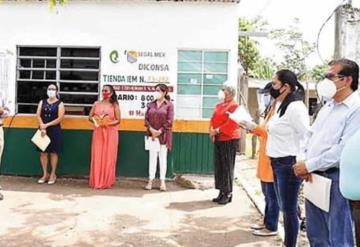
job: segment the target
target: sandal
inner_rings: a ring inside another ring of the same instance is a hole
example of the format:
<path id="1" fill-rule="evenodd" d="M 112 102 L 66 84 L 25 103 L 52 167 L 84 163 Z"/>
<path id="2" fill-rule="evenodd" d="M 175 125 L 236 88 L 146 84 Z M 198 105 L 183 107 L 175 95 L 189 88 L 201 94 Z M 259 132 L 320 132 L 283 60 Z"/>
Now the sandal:
<path id="1" fill-rule="evenodd" d="M 152 181 L 148 181 L 148 184 L 143 188 L 146 190 L 151 190 L 152 188 Z"/>
<path id="2" fill-rule="evenodd" d="M 50 178 L 48 181 L 48 184 L 51 185 L 55 184 L 56 182 L 57 177 L 55 175 L 54 178 Z"/>
<path id="3" fill-rule="evenodd" d="M 49 178 L 49 176 L 45 176 L 44 178 L 44 176 L 40 178 L 37 182 L 39 184 L 44 184 Z"/>
<path id="4" fill-rule="evenodd" d="M 165 182 L 162 182 L 160 186 L 160 191 L 166 191 L 166 186 Z"/>

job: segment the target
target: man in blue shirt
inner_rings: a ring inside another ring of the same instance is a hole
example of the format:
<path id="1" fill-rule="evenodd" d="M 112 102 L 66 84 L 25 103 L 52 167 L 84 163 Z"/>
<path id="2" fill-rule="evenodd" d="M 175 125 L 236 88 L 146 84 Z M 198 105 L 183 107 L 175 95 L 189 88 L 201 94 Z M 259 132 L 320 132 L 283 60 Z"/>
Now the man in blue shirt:
<path id="1" fill-rule="evenodd" d="M 307 181 L 311 180 L 311 174 L 314 173 L 328 178 L 332 180 L 330 195 L 330 205 L 329 212 L 325 212 L 307 200 L 305 202 L 307 222 L 307 233 L 311 246 L 332 246 L 336 247 L 341 246 L 354 246 L 353 231 L 350 202 L 341 195 L 339 187 L 339 164 L 341 153 L 346 142 L 360 127 L 360 98 L 357 91 L 358 87 L 359 67 L 355 62 L 347 59 L 342 59 L 331 62 L 325 81 L 328 85 L 324 88 L 329 88 L 333 87 L 333 92 L 326 93 L 331 99 L 323 106 L 311 128 L 306 135 L 306 141 L 304 145 L 304 160 L 297 162 L 294 166 L 294 171 L 296 175 L 302 177 Z"/>

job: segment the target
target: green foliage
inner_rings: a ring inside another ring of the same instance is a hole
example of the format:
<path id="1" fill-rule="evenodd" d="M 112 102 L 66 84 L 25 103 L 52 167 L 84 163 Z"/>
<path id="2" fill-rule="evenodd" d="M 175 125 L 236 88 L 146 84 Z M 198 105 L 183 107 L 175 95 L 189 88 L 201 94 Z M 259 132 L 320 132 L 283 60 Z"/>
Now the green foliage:
<path id="1" fill-rule="evenodd" d="M 306 63 L 306 59 L 314 52 L 315 48 L 315 44 L 304 40 L 303 34 L 300 30 L 298 26 L 298 19 L 295 19 L 293 25 L 291 25 L 287 28 L 280 29 L 276 29 L 271 32 L 271 38 L 275 41 L 275 45 L 280 49 L 283 54 L 284 60 L 279 64 L 278 69 L 286 68 L 291 70 L 295 72 L 301 81 L 309 77 L 307 68 Z"/>
<path id="2" fill-rule="evenodd" d="M 239 36 L 238 48 L 240 61 L 245 71 L 250 77 L 264 79 L 268 79 L 272 77 L 274 70 L 274 63 L 271 59 L 267 58 L 262 58 L 259 53 L 257 41 L 247 36 Z M 239 31 L 248 32 L 261 31 L 265 31 L 267 26 L 267 22 L 260 18 L 258 18 L 251 20 L 252 21 L 239 18 Z"/>
<path id="3" fill-rule="evenodd" d="M 259 52 L 257 46 L 258 45 L 256 41 L 246 36 L 239 36 L 238 49 L 239 53 L 239 57 L 243 67 L 246 73 L 250 72 L 248 71 L 254 69 L 256 61 L 259 59 Z M 255 27 L 253 22 L 243 19 L 239 19 L 239 31 L 250 32 L 250 31 L 254 31 Z"/>
<path id="4" fill-rule="evenodd" d="M 56 5 L 64 5 L 69 1 L 67 0 L 49 0 L 49 6 L 52 11 L 54 9 Z"/>
<path id="5" fill-rule="evenodd" d="M 310 78 L 314 81 L 318 82 L 324 79 L 324 75 L 327 71 L 328 67 L 327 63 L 325 63 L 323 64 L 314 66 L 310 72 Z"/>

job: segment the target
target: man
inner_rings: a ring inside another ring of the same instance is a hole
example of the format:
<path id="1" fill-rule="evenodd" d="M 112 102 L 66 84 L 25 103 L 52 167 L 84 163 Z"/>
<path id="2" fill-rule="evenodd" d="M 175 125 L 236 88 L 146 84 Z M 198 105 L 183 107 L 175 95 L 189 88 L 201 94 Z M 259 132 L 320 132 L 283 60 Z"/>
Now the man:
<path id="1" fill-rule="evenodd" d="M 1 160 L 4 147 L 4 139 L 3 124 L 3 120 L 7 115 L 8 117 L 9 112 L 9 108 L 6 106 L 5 101 L 5 100 L 2 93 L 0 93 L 0 163 L 1 165 Z M 2 199 L 4 198 L 1 192 L 0 194 L 0 200 L 4 200 Z"/>
<path id="2" fill-rule="evenodd" d="M 360 99 L 357 90 L 358 86 L 359 68 L 355 62 L 347 59 L 340 59 L 330 63 L 328 72 L 325 77 L 329 80 L 324 80 L 328 85 L 324 88 L 329 88 L 333 87 L 333 93 L 329 92 L 327 96 L 332 98 L 323 106 L 318 115 L 310 130 L 307 134 L 307 140 L 304 146 L 304 154 L 305 160 L 297 162 L 294 166 L 295 175 L 305 178 L 305 180 L 311 182 L 311 172 L 328 178 L 332 180 L 330 195 L 330 205 L 329 212 L 323 211 L 307 200 L 305 203 L 307 223 L 307 234 L 311 246 L 332 246 L 336 247 L 345 246 L 354 246 L 351 211 L 350 202 L 341 195 L 339 187 L 339 162 L 341 153 L 346 142 L 360 127 Z"/>

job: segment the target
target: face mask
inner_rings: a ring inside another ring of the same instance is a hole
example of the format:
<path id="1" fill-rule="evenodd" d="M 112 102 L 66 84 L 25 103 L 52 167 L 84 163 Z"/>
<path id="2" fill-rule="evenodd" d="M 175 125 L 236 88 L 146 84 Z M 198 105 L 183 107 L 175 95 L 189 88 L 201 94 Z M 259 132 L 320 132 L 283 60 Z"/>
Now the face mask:
<path id="1" fill-rule="evenodd" d="M 105 98 L 105 100 L 110 98 L 111 94 L 110 92 L 103 92 L 102 94 L 104 100 Z"/>
<path id="2" fill-rule="evenodd" d="M 52 90 L 47 90 L 47 94 L 49 98 L 57 97 L 56 96 L 56 91 Z"/>
<path id="3" fill-rule="evenodd" d="M 282 87 L 278 88 L 280 89 L 275 89 L 272 87 L 270 89 L 270 93 L 271 97 L 273 97 L 275 99 L 279 97 L 282 93 L 281 94 L 280 90 Z"/>
<path id="4" fill-rule="evenodd" d="M 154 95 L 156 99 L 161 99 L 162 97 L 162 93 L 158 92 L 159 91 L 155 91 Z"/>
<path id="5" fill-rule="evenodd" d="M 317 92 L 320 98 L 321 97 L 322 97 L 326 99 L 330 99 L 333 98 L 337 91 L 336 86 L 334 82 L 326 78 L 327 79 L 325 79 L 317 84 Z"/>
<path id="6" fill-rule="evenodd" d="M 225 94 L 223 90 L 219 90 L 218 95 L 218 99 L 220 100 L 224 100 L 225 98 Z"/>

